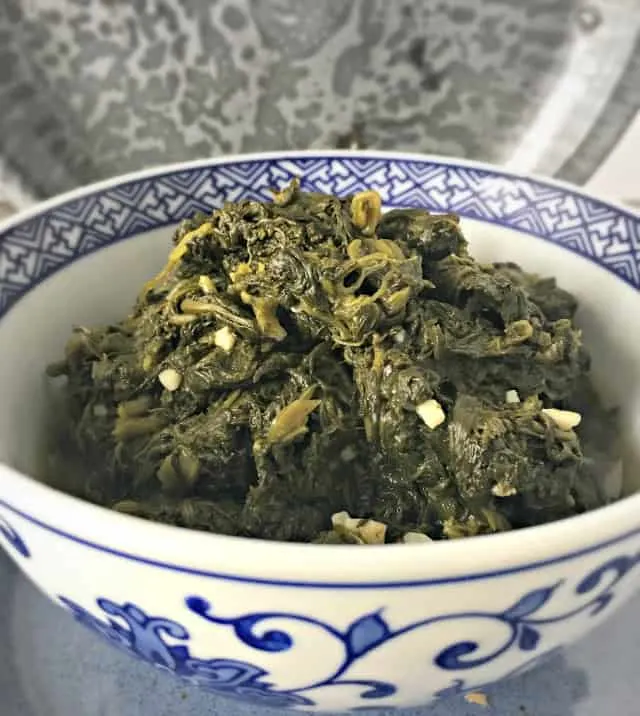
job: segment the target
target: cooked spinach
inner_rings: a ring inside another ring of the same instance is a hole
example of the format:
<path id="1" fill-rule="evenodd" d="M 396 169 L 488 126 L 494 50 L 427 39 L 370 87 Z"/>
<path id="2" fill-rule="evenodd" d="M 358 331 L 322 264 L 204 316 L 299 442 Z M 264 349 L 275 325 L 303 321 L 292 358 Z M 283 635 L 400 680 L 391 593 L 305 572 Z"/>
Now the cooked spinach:
<path id="1" fill-rule="evenodd" d="M 181 223 L 165 267 L 143 287 L 130 315 L 114 325 L 74 328 L 61 361 L 49 367 L 50 376 L 66 376 L 63 391 L 65 418 L 52 443 L 48 474 L 57 487 L 122 512 L 196 529 L 277 540 L 359 544 L 453 538 L 507 530 L 551 521 L 597 507 L 608 500 L 578 424 L 583 417 L 599 460 L 604 452 L 615 458 L 615 417 L 601 406 L 589 383 L 589 355 L 573 322 L 577 302 L 551 280 L 527 274 L 514 264 L 482 264 L 470 255 L 457 216 L 414 209 L 382 213 L 380 196 L 372 190 L 344 198 L 301 191 L 296 179 L 269 202 L 244 200 Z"/>

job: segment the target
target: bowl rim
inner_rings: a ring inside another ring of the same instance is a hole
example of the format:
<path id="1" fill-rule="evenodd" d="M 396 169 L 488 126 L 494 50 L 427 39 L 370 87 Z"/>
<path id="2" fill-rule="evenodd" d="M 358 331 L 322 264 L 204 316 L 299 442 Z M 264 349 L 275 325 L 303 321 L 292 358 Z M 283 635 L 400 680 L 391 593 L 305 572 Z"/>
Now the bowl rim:
<path id="1" fill-rule="evenodd" d="M 615 212 L 640 221 L 640 208 L 628 205 L 611 197 L 598 194 L 568 181 L 532 172 L 519 172 L 491 163 L 443 154 L 408 152 L 397 152 L 390 150 L 356 150 L 306 149 L 228 154 L 218 156 L 156 165 L 143 169 L 116 175 L 74 188 L 38 202 L 0 221 L 0 236 L 13 227 L 38 215 L 46 213 L 62 204 L 102 192 L 109 189 L 146 179 L 151 179 L 182 172 L 237 163 L 246 163 L 292 159 L 353 159 L 434 163 L 484 172 L 507 179 L 522 180 L 561 190 L 566 194 L 583 198 L 611 208 Z"/>
<path id="2" fill-rule="evenodd" d="M 0 506 L 27 522 L 83 546 L 161 568 L 233 581 L 325 588 L 391 588 L 474 580 L 526 571 L 580 557 L 624 541 L 640 532 L 640 492 L 598 509 L 547 524 L 470 539 L 403 545 L 340 546 L 281 542 L 216 534 L 156 523 L 109 510 L 54 489 L 6 465 L 0 463 L 0 482 L 15 485 L 10 502 L 0 496 Z M 0 238 L 13 227 L 47 213 L 61 205 L 129 183 L 187 171 L 234 163 L 294 159 L 369 159 L 428 162 L 487 172 L 508 180 L 525 180 L 593 201 L 637 222 L 640 212 L 560 180 L 506 170 L 488 163 L 430 154 L 361 150 L 307 150 L 228 155 L 163 165 L 116 176 L 80 187 L 39 203 L 0 222 Z M 81 529 L 63 530 L 60 515 L 74 515 Z M 428 550 L 429 560 L 416 562 L 417 550 Z M 24 505 L 37 505 L 36 516 Z M 616 278 L 629 286 L 622 276 L 614 274 Z M 384 579 L 371 579 L 372 575 L 384 575 Z M 631 285 L 631 289 L 640 294 L 640 289 Z M 125 545 L 136 545 L 133 551 Z"/>
<path id="3" fill-rule="evenodd" d="M 0 480 L 13 482 L 22 502 L 40 507 L 37 517 L 11 499 L 0 498 L 0 507 L 34 527 L 83 547 L 140 564 L 169 571 L 232 582 L 278 586 L 330 589 L 388 589 L 474 582 L 490 578 L 519 574 L 589 556 L 640 535 L 637 515 L 640 510 L 640 493 L 586 513 L 545 524 L 507 532 L 449 541 L 437 541 L 426 544 L 360 545 L 326 545 L 274 541 L 204 532 L 154 522 L 117 512 L 56 490 L 4 465 L 0 465 Z M 78 527 L 62 528 L 60 514 Z M 428 560 L 417 562 L 415 558 L 426 556 Z M 634 540 L 633 553 L 638 551 Z"/>

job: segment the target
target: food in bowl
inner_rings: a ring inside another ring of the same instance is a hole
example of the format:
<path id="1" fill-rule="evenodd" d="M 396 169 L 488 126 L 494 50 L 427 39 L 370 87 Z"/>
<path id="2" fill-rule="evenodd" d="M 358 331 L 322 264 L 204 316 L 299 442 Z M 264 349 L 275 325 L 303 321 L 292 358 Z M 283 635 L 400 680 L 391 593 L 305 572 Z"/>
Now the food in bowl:
<path id="1" fill-rule="evenodd" d="M 380 194 L 369 190 L 345 197 L 302 191 L 296 179 L 269 202 L 246 199 L 184 221 L 174 234 L 174 246 L 163 269 L 143 286 L 131 314 L 115 324 L 74 328 L 63 359 L 49 367 L 50 376 L 66 378 L 61 389 L 65 419 L 53 438 L 48 473 L 56 487 L 117 511 L 196 529 L 265 539 L 336 544 L 372 544 L 450 539 L 537 525 L 590 510 L 609 501 L 601 464 L 616 462 L 616 414 L 603 408 L 591 384 L 589 355 L 574 320 L 578 302 L 552 280 L 527 273 L 512 263 L 481 263 L 471 256 L 457 216 L 418 209 L 395 209 L 383 214 Z"/>

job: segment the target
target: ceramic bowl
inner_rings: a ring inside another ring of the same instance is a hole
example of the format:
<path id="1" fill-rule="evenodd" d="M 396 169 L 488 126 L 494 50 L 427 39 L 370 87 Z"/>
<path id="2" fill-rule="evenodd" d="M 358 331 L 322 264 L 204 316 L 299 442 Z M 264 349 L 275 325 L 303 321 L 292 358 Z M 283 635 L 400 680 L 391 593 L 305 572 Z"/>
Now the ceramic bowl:
<path id="1" fill-rule="evenodd" d="M 445 543 L 362 547 L 285 544 L 191 532 L 120 515 L 66 496 L 35 481 L 46 400 L 45 364 L 60 354 L 72 324 L 111 321 L 128 309 L 140 285 L 165 262 L 173 224 L 199 209 L 208 210 L 226 200 L 269 197 L 269 189 L 299 175 L 305 188 L 342 194 L 376 188 L 388 207 L 419 207 L 460 213 L 474 252 L 481 257 L 518 261 L 531 270 L 554 275 L 583 301 L 579 319 L 593 354 L 595 375 L 609 401 L 621 405 L 628 468 L 640 443 L 640 275 L 640 217 L 556 182 L 503 173 L 498 168 L 442 158 L 361 152 L 259 155 L 195 162 L 118 178 L 57 198 L 1 226 L 0 235 L 0 541 L 22 570 L 52 599 L 115 646 L 206 689 L 266 705 L 317 710 L 404 706 L 423 703 L 450 693 L 476 689 L 528 667 L 549 652 L 571 642 L 601 622 L 640 586 L 640 495 L 632 496 L 586 515 L 516 532 Z M 626 490 L 633 491 L 633 471 L 628 469 Z"/>

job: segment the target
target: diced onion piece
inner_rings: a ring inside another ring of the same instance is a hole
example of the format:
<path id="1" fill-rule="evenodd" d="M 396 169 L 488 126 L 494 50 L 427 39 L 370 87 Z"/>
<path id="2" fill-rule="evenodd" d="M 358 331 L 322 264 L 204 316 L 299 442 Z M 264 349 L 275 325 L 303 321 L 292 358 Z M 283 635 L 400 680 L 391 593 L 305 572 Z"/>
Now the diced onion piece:
<path id="1" fill-rule="evenodd" d="M 176 391 L 180 387 L 182 380 L 182 375 L 176 370 L 172 368 L 167 368 L 160 372 L 158 376 L 158 379 L 165 389 L 170 392 Z"/>
<path id="2" fill-rule="evenodd" d="M 506 392 L 505 397 L 505 402 L 509 404 L 516 404 L 521 402 L 520 397 L 517 390 L 513 389 Z"/>
<path id="3" fill-rule="evenodd" d="M 579 425 L 582 419 L 579 413 L 571 411 L 552 408 L 548 408 L 541 411 L 554 422 L 557 427 L 564 431 L 568 431 L 571 430 Z"/>
<path id="4" fill-rule="evenodd" d="M 430 399 L 417 406 L 416 411 L 419 416 L 428 427 L 433 430 L 444 422 L 446 418 L 445 414 L 439 402 L 434 399 Z"/>
<path id="5" fill-rule="evenodd" d="M 419 532 L 406 532 L 402 539 L 402 543 L 423 543 L 432 541 L 430 537 L 423 533 Z"/>
<path id="6" fill-rule="evenodd" d="M 236 334 L 227 326 L 225 326 L 214 332 L 214 344 L 226 352 L 231 352 L 235 345 L 237 338 Z"/>

